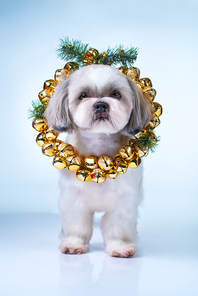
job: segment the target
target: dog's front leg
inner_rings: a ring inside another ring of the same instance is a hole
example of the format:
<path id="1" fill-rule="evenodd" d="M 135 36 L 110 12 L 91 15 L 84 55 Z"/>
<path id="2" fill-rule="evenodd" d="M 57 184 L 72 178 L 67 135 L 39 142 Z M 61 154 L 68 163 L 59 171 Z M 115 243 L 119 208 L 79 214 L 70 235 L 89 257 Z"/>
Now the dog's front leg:
<path id="1" fill-rule="evenodd" d="M 137 234 L 136 225 L 137 227 L 137 204 L 135 201 L 131 202 L 131 200 L 126 198 L 120 198 L 120 203 L 116 205 L 114 209 L 105 213 L 102 219 L 101 227 L 102 229 L 104 239 L 105 247 L 106 252 L 111 256 L 116 257 L 131 257 L 136 253 L 137 249 L 135 242 Z"/>
<path id="2" fill-rule="evenodd" d="M 60 195 L 59 205 L 61 216 L 62 229 L 64 237 L 63 241 L 60 245 L 60 249 L 63 253 L 72 254 L 81 254 L 86 253 L 89 249 L 89 242 L 91 238 L 93 230 L 93 218 L 94 212 L 89 210 L 85 201 L 83 198 L 82 193 L 70 190 L 70 192 L 65 192 Z"/>

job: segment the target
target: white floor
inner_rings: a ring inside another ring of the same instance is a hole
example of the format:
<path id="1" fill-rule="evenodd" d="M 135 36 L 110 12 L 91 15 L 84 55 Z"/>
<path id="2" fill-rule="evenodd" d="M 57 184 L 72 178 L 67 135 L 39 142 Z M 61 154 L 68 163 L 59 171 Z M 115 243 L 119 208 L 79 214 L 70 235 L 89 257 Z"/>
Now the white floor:
<path id="1" fill-rule="evenodd" d="M 40 214 L 1 214 L 0 219 L 0 296 L 53 296 L 57 295 L 64 296 L 98 295 L 149 296 L 182 296 L 186 295 L 191 296 L 198 296 L 198 250 L 195 229 L 181 224 L 178 232 L 174 226 L 170 229 L 169 224 L 163 225 L 160 221 L 157 225 L 144 217 L 139 223 L 139 251 L 137 257 L 129 259 L 112 258 L 105 254 L 99 227 L 99 218 L 95 219 L 94 235 L 91 241 L 89 254 L 80 255 L 62 255 L 58 249 L 59 216 L 55 214 Z"/>

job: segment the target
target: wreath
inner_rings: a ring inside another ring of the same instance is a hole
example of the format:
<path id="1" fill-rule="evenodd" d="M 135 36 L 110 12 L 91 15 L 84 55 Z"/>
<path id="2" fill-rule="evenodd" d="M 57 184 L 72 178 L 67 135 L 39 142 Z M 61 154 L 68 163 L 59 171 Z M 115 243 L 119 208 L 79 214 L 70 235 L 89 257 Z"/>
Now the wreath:
<path id="1" fill-rule="evenodd" d="M 59 58 L 68 61 L 63 68 L 55 71 L 54 79 L 46 80 L 44 83 L 43 90 L 38 93 L 39 100 L 32 101 L 32 107 L 29 111 L 29 118 L 33 119 L 32 125 L 35 130 L 39 132 L 36 139 L 36 143 L 41 147 L 44 155 L 53 157 L 53 166 L 61 170 L 67 168 L 71 171 L 76 171 L 76 176 L 79 180 L 84 182 L 92 180 L 97 183 L 103 183 L 108 177 L 112 179 L 116 179 L 118 175 L 126 173 L 128 167 L 133 169 L 138 167 L 141 162 L 141 158 L 147 156 L 150 150 L 153 153 L 158 144 L 160 138 L 155 135 L 154 129 L 160 124 L 160 117 L 162 113 L 162 106 L 158 103 L 154 101 L 156 95 L 156 91 L 153 87 L 150 78 L 140 78 L 140 70 L 132 66 L 138 55 L 138 49 L 133 47 L 124 49 L 121 44 L 112 49 L 110 48 L 100 54 L 96 48 L 90 48 L 88 44 L 84 44 L 77 40 L 71 40 L 67 37 L 60 40 L 60 45 L 57 50 Z M 128 145 L 122 145 L 118 153 L 113 159 L 105 154 L 99 157 L 90 155 L 85 157 L 79 155 L 73 146 L 58 139 L 59 133 L 48 126 L 45 116 L 45 110 L 51 97 L 60 83 L 64 80 L 74 71 L 80 68 L 92 64 L 100 64 L 112 66 L 118 66 L 118 70 L 133 80 L 140 89 L 152 106 L 152 116 L 150 122 L 138 133 L 130 140 Z"/>

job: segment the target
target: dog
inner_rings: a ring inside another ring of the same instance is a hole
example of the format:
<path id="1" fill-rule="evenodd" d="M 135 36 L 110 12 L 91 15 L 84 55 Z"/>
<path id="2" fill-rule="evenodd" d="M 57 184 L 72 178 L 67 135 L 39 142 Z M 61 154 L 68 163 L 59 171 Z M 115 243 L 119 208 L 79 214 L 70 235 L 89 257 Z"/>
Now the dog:
<path id="1" fill-rule="evenodd" d="M 151 117 L 151 105 L 135 82 L 117 69 L 107 65 L 89 65 L 75 71 L 58 86 L 49 103 L 45 113 L 48 124 L 55 130 L 61 132 L 67 132 L 67 142 L 75 147 L 80 155 L 86 156 L 90 155 L 95 156 L 105 155 L 114 158 L 123 144 L 128 144 L 130 138 L 140 131 L 147 125 Z M 134 169 L 129 168 L 125 174 L 120 174 L 116 180 L 109 178 L 104 182 L 99 184 L 92 182 L 80 182 L 76 177 L 76 173 L 65 169 L 61 171 L 60 184 L 61 193 L 60 194 L 59 205 L 62 227 L 62 242 L 59 249 L 64 253 L 71 254 L 82 254 L 88 252 L 93 230 L 93 218 L 95 212 L 104 212 L 101 223 L 101 228 L 104 240 L 105 250 L 112 257 L 132 257 L 137 251 L 137 226 L 138 206 L 142 198 L 142 164 L 138 168 Z"/>

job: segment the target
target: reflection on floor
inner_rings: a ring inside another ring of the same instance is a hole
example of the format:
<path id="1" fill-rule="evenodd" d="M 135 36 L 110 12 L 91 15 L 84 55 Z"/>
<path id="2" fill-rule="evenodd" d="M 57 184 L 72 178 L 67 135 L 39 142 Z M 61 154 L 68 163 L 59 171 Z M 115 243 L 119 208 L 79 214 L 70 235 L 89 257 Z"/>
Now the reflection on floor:
<path id="1" fill-rule="evenodd" d="M 143 222 L 139 224 L 139 252 L 135 258 L 128 259 L 112 258 L 105 254 L 103 242 L 99 227 L 99 218 L 95 219 L 94 233 L 91 241 L 89 254 L 80 255 L 62 255 L 58 249 L 58 235 L 60 227 L 59 216 L 55 214 L 40 214 L 1 214 L 0 219 L 0 286 L 1 296 L 46 296 L 55 296 L 108 295 L 158 296 L 187 295 L 193 296 L 198 295 L 197 277 L 198 273 L 198 255 L 193 229 L 188 233 L 188 237 L 184 236 L 187 230 L 181 226 L 180 232 L 169 225 L 156 225 Z"/>

